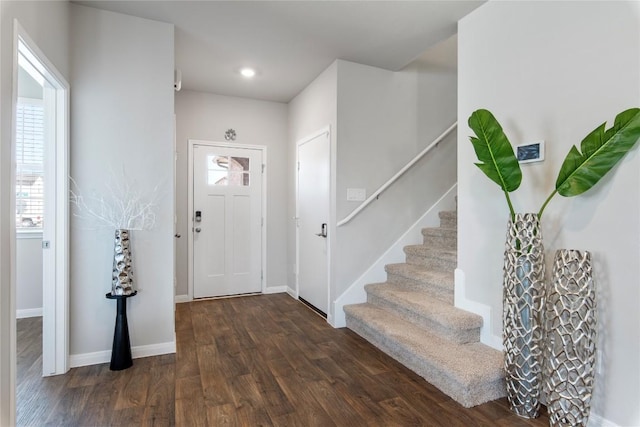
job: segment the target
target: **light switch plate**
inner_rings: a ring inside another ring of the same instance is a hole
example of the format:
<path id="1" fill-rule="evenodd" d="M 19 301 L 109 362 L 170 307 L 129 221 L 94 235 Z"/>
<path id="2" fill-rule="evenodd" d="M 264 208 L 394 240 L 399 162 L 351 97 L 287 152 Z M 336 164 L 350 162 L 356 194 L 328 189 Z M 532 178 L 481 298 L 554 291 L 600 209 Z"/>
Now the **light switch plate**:
<path id="1" fill-rule="evenodd" d="M 347 201 L 365 201 L 366 197 L 366 189 L 362 188 L 348 188 L 347 191 Z"/>

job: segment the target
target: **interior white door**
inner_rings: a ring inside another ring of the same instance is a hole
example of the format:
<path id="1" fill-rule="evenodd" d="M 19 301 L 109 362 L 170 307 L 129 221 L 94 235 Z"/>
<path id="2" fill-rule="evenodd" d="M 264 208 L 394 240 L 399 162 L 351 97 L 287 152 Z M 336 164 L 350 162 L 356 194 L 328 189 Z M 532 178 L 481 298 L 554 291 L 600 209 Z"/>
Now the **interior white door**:
<path id="1" fill-rule="evenodd" d="M 298 293 L 300 298 L 326 315 L 328 306 L 328 232 L 330 197 L 330 139 L 329 132 L 325 132 L 317 136 L 298 143 L 297 205 L 298 229 Z"/>
<path id="2" fill-rule="evenodd" d="M 233 295 L 260 292 L 262 288 L 261 254 L 262 242 L 262 151 L 258 149 L 220 147 L 204 145 L 194 145 L 193 154 L 193 278 L 193 298 Z"/>

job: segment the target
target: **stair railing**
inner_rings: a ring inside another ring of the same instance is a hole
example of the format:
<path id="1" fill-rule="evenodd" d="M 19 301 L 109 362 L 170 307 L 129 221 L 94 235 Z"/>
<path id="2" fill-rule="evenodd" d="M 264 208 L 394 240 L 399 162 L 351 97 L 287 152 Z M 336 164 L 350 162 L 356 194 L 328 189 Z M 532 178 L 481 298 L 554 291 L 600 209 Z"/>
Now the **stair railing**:
<path id="1" fill-rule="evenodd" d="M 426 155 L 430 151 L 434 148 L 457 127 L 457 122 L 455 122 L 449 127 L 428 146 L 419 153 L 398 172 L 372 194 L 361 204 L 347 216 L 339 222 L 337 224 L 338 227 L 347 224 L 361 212 L 370 204 L 374 201 L 399 178 L 411 168 L 416 163 Z"/>

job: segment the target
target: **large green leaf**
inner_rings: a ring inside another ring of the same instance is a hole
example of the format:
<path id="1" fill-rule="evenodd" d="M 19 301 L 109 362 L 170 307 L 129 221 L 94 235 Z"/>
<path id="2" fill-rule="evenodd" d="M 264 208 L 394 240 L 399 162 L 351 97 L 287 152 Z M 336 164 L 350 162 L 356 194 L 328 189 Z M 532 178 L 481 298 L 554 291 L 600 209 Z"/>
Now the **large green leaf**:
<path id="1" fill-rule="evenodd" d="M 512 192 L 520 186 L 522 175 L 519 164 L 512 147 L 501 126 L 489 110 L 481 109 L 472 113 L 468 121 L 469 126 L 475 133 L 477 137 L 470 137 L 477 157 L 480 162 L 476 164 L 491 180 L 498 184 L 505 193 Z"/>
<path id="2" fill-rule="evenodd" d="M 636 143 L 640 138 L 640 108 L 632 108 L 617 115 L 613 127 L 605 130 L 606 123 L 602 124 L 583 139 L 580 152 L 576 146 L 572 146 L 561 167 L 556 183 L 556 191 L 563 196 L 568 197 L 579 195 L 590 189 L 605 175 L 609 172 Z"/>

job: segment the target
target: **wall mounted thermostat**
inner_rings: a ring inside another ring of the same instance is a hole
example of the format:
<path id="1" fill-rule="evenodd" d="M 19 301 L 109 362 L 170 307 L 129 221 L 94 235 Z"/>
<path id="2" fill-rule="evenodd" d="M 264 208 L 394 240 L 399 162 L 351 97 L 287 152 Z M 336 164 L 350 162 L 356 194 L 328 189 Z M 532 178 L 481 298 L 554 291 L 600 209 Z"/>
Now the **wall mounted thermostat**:
<path id="1" fill-rule="evenodd" d="M 516 156 L 520 164 L 521 163 L 527 163 L 543 161 L 544 159 L 544 141 L 542 140 L 519 145 L 516 148 Z"/>

